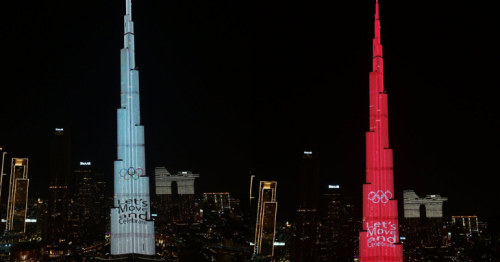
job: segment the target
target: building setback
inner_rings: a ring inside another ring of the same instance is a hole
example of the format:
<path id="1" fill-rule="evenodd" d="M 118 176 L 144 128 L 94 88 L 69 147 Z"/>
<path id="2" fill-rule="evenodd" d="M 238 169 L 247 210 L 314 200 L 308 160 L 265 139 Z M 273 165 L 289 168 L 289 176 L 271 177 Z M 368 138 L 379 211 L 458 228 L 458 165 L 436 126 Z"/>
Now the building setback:
<path id="1" fill-rule="evenodd" d="M 381 41 L 379 13 L 379 4 L 377 0 L 376 4 L 375 25 L 375 37 L 373 41 L 373 70 L 370 74 L 369 101 L 369 118 L 370 128 L 366 135 L 366 182 L 363 186 L 363 229 L 360 233 L 359 249 L 360 253 L 360 262 L 375 261 L 393 262 L 391 261 L 403 261 L 403 247 L 399 242 L 399 230 L 397 202 L 394 198 L 393 153 L 389 146 L 388 123 L 388 111 L 387 94 L 384 88 L 383 57 Z"/>
<path id="2" fill-rule="evenodd" d="M 145 149 L 144 128 L 141 124 L 140 118 L 139 83 L 139 72 L 136 67 L 135 60 L 134 28 L 132 20 L 132 0 L 126 0 L 126 14 L 124 18 L 124 47 L 121 51 L 121 90 L 120 95 L 121 106 L 117 111 L 117 159 L 114 163 L 114 202 L 111 211 L 111 255 L 133 254 L 154 255 L 155 251 L 154 221 L 151 219 L 150 205 L 149 179 L 145 164 Z"/>

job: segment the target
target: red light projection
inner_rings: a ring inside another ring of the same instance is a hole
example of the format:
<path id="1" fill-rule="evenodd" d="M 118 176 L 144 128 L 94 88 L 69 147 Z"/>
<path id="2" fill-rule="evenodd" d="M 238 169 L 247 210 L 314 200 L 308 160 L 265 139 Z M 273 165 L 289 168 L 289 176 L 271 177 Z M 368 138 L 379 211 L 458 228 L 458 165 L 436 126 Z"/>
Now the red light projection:
<path id="1" fill-rule="evenodd" d="M 388 110 L 387 95 L 384 90 L 383 73 L 383 56 L 380 35 L 379 4 L 377 0 L 376 4 L 375 27 L 375 37 L 373 41 L 373 70 L 370 74 L 369 105 L 370 130 L 366 134 L 366 182 L 363 186 L 363 230 L 360 234 L 360 262 L 377 261 L 391 261 L 403 262 L 402 246 L 399 242 L 398 217 L 397 200 L 394 200 L 393 165 L 392 149 L 389 148 L 388 124 Z"/>

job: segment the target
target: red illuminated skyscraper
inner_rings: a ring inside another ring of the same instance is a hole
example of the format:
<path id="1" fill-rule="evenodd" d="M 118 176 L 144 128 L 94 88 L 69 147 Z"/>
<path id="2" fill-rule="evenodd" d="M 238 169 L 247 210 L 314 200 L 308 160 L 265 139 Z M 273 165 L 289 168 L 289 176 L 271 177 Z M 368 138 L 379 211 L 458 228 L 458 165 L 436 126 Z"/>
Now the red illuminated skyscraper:
<path id="1" fill-rule="evenodd" d="M 375 37 L 373 41 L 373 70 L 370 74 L 369 114 L 370 124 L 370 129 L 366 136 L 366 182 L 363 186 L 363 229 L 360 233 L 360 262 L 377 261 L 403 261 L 402 246 L 399 242 L 398 215 L 397 202 L 394 198 L 393 165 L 393 156 L 392 151 L 389 147 L 388 126 L 388 110 L 387 95 L 384 89 L 383 74 L 383 59 L 380 35 L 379 4 L 377 0 L 376 4 L 375 27 Z"/>

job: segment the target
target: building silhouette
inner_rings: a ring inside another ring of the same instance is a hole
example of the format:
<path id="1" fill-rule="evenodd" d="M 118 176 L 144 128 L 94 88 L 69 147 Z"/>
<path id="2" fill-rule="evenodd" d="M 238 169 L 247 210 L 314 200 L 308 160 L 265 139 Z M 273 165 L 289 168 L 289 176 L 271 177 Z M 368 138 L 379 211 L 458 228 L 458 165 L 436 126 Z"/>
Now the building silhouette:
<path id="1" fill-rule="evenodd" d="M 64 247 L 68 245 L 69 229 L 69 210 L 70 198 L 69 194 L 70 172 L 70 159 L 71 145 L 69 128 L 55 128 L 52 140 L 51 149 L 49 182 L 50 181 L 49 189 L 48 212 L 46 238 L 45 242 L 47 246 L 47 252 L 54 257 L 64 254 L 60 252 Z"/>
<path id="2" fill-rule="evenodd" d="M 71 220 L 72 222 L 72 242 L 75 247 L 82 248 L 104 244 L 105 236 L 106 216 L 110 216 L 105 208 L 105 188 L 104 173 L 95 172 L 92 167 L 91 162 L 79 162 L 73 173 L 74 181 L 73 191 L 72 212 Z"/>
<path id="3" fill-rule="evenodd" d="M 301 169 L 299 176 L 298 205 L 298 212 L 296 232 L 295 253 L 295 261 L 300 262 L 316 261 L 317 257 L 317 240 L 318 212 L 317 208 L 318 204 L 318 176 L 319 170 L 318 151 L 304 151 L 302 156 Z"/>
<path id="4" fill-rule="evenodd" d="M 24 234 L 26 230 L 26 218 L 27 212 L 29 179 L 28 178 L 28 158 L 12 158 L 8 201 L 7 208 L 6 227 L 5 234 Z"/>
<path id="5" fill-rule="evenodd" d="M 167 224 L 174 221 L 192 221 L 194 218 L 194 210 L 195 202 L 194 198 L 195 190 L 194 185 L 195 179 L 199 177 L 199 174 L 194 174 L 190 171 L 182 171 L 173 175 L 168 172 L 166 168 L 162 167 L 155 167 L 155 177 L 157 216 L 157 228 L 163 228 Z"/>
<path id="6" fill-rule="evenodd" d="M 276 231 L 276 222 L 277 206 L 278 204 L 276 200 L 277 188 L 277 182 L 273 181 L 261 181 L 260 183 L 258 200 L 257 211 L 255 240 L 254 243 L 254 253 L 263 256 L 274 256 L 274 246 Z"/>
<path id="7" fill-rule="evenodd" d="M 350 262 L 354 261 L 356 240 L 358 232 L 355 230 L 353 197 L 344 195 L 339 185 L 326 185 L 324 191 L 321 196 L 321 208 L 322 210 L 320 231 L 318 253 L 319 261 L 341 261 Z"/>

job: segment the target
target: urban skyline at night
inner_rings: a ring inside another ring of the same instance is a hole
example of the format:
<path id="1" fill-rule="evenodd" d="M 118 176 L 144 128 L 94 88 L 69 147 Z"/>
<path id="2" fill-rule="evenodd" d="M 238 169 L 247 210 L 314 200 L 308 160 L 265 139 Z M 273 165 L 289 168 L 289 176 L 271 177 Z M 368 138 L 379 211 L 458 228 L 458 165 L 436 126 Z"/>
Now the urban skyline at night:
<path id="1" fill-rule="evenodd" d="M 491 17 L 483 14 L 467 24 L 451 13 L 463 13 L 466 7 L 438 4 L 431 10 L 407 3 L 380 2 L 297 4 L 230 3 L 134 2 L 134 25 L 131 18 L 132 0 L 121 2 L 80 5 L 76 3 L 23 5 L 9 2 L 2 27 L 7 41 L 2 42 L 4 64 L 1 112 L 4 124 L 0 132 L 0 145 L 5 157 L 1 201 L 6 222 L 0 230 L 11 233 L 10 219 L 14 211 L 23 222 L 27 236 L 45 236 L 49 255 L 69 252 L 70 240 L 89 233 L 86 243 L 102 244 L 89 238 L 102 234 L 75 230 L 81 221 L 89 224 L 88 211 L 93 202 L 111 209 L 111 222 L 107 222 L 105 235 L 113 255 L 140 254 L 154 255 L 169 239 L 157 235 L 177 234 L 198 243 L 196 236 L 205 235 L 204 247 L 216 247 L 218 239 L 224 239 L 223 246 L 242 249 L 243 239 L 252 244 L 251 249 L 276 257 L 303 260 L 344 256 L 323 251 L 335 237 L 324 237 L 329 232 L 341 232 L 337 225 L 349 225 L 360 238 L 344 243 L 360 262 L 379 256 L 398 261 L 421 254 L 403 248 L 429 245 L 463 248 L 470 243 L 488 242 L 481 232 L 500 232 L 500 199 L 495 192 L 495 149 L 500 143 L 494 84 L 496 54 L 490 39 Z M 9 191 L 13 159 L 29 159 L 29 190 L 24 211 L 10 208 Z M 257 187 L 268 180 L 280 185 L 270 204 L 260 203 Z M 139 218 L 137 227 L 123 226 L 123 206 L 139 201 L 144 207 L 141 214 L 133 210 L 124 215 Z M 83 166 L 91 164 L 92 174 L 78 178 L 85 186 L 74 186 L 74 171 Z M 46 214 L 45 227 L 28 223 L 34 214 Z M 375 228 L 385 224 L 393 226 L 388 234 L 377 235 Z M 16 234 L 5 233 L 2 243 L 15 243 Z M 248 198 L 249 177 L 253 178 L 253 200 Z M 464 230 L 470 233 L 467 241 L 454 238 Z M 98 192 L 100 201 L 89 201 L 90 192 Z M 491 12 L 471 2 L 468 9 Z M 384 40 L 380 41 L 380 16 L 383 20 Z M 93 188 L 86 180 L 99 181 L 99 188 Z M 471 54 L 459 59 L 466 45 Z M 341 208 L 344 215 L 325 215 Z M 340 201 L 329 206 L 323 199 Z M 382 68 L 382 43 L 386 64 Z M 101 208 L 94 208 L 103 222 Z M 141 91 L 139 96 L 139 67 L 141 72 Z M 77 204 L 77 196 L 89 204 Z M 46 39 L 33 47 L 33 40 Z M 338 190 L 323 195 L 326 188 Z M 229 227 L 238 234 L 228 236 Z M 413 214 L 407 216 L 410 201 Z M 76 18 L 90 17 L 87 22 Z"/>

